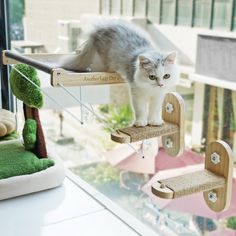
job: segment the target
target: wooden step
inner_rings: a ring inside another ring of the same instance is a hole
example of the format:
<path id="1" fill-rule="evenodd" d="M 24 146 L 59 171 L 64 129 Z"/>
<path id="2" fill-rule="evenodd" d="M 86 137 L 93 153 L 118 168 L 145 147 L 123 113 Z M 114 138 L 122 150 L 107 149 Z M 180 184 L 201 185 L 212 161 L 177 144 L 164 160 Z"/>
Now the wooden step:
<path id="1" fill-rule="evenodd" d="M 129 143 L 138 141 L 148 139 L 155 137 L 161 136 L 165 134 L 165 135 L 177 133 L 179 129 L 178 125 L 173 124 L 169 123 L 165 123 L 164 125 L 160 126 L 154 126 L 134 127 L 129 127 L 117 130 L 116 132 L 111 134 L 111 139 L 114 141 L 121 143 Z"/>
<path id="2" fill-rule="evenodd" d="M 216 141 L 209 144 L 207 148 L 205 160 L 205 168 L 204 170 L 191 173 L 184 175 L 179 176 L 158 181 L 152 184 L 152 193 L 157 196 L 163 198 L 171 199 L 180 197 L 194 193 L 199 192 L 203 192 L 204 199 L 209 208 L 217 212 L 222 211 L 228 209 L 230 205 L 232 192 L 233 170 L 233 156 L 232 151 L 228 144 L 222 141 Z"/>
<path id="3" fill-rule="evenodd" d="M 203 170 L 198 172 L 190 173 L 188 174 L 162 180 L 157 182 L 152 185 L 152 192 L 157 196 L 168 199 L 176 198 L 195 193 L 210 190 L 215 188 L 219 188 L 224 186 L 225 182 L 225 178 L 220 176 L 218 176 L 211 172 L 207 170 Z"/>

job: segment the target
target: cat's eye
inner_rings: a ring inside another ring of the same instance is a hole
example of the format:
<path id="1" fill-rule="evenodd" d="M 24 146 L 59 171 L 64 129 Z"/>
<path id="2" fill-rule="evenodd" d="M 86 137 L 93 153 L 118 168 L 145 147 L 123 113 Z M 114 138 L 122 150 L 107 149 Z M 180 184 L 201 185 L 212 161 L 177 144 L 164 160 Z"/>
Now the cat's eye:
<path id="1" fill-rule="evenodd" d="M 163 79 L 169 79 L 170 78 L 170 74 L 165 74 L 163 77 Z"/>
<path id="2" fill-rule="evenodd" d="M 149 79 L 151 80 L 155 80 L 156 78 L 156 76 L 154 75 L 149 75 Z"/>

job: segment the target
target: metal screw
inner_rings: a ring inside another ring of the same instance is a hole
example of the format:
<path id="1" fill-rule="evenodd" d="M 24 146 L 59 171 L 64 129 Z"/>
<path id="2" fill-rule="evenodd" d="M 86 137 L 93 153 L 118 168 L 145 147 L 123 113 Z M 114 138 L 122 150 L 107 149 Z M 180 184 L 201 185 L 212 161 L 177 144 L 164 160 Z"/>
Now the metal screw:
<path id="1" fill-rule="evenodd" d="M 165 139 L 165 147 L 170 148 L 174 147 L 173 146 L 173 140 L 169 137 Z"/>
<path id="2" fill-rule="evenodd" d="M 208 197 L 209 201 L 213 202 L 214 204 L 217 200 L 217 194 L 213 191 L 211 191 L 208 193 Z"/>
<path id="3" fill-rule="evenodd" d="M 215 165 L 219 163 L 220 163 L 220 155 L 217 153 L 215 152 L 211 154 L 211 162 L 215 164 Z"/>
<path id="4" fill-rule="evenodd" d="M 169 103 L 167 103 L 165 109 L 166 107 L 166 111 L 169 113 L 172 113 L 174 111 L 174 107 L 173 104 Z"/>

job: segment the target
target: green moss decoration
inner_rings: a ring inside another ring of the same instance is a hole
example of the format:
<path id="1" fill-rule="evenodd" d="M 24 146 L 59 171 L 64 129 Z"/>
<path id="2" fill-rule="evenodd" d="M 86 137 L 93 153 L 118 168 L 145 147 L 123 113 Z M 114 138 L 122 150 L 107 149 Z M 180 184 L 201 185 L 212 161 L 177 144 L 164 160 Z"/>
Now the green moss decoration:
<path id="1" fill-rule="evenodd" d="M 19 141 L 15 141 L 17 142 L 1 144 L 0 147 L 0 179 L 3 179 L 15 176 L 25 175 L 28 174 L 32 174 L 46 169 L 49 167 L 53 166 L 54 164 L 53 160 L 46 158 L 42 159 L 38 159 L 36 155 L 31 152 L 25 150 L 24 146 Z"/>
<path id="2" fill-rule="evenodd" d="M 11 88 L 15 96 L 20 100 L 24 102 L 27 106 L 36 108 L 40 109 L 43 105 L 43 96 L 40 90 L 41 89 L 36 88 L 33 84 L 28 81 L 20 74 L 16 70 L 12 69 L 10 75 L 10 82 Z M 40 81 L 37 76 L 37 71 L 32 67 L 28 65 L 23 64 L 19 64 L 14 67 L 18 70 L 28 78 L 34 83 L 39 86 L 40 86 Z"/>
<path id="3" fill-rule="evenodd" d="M 23 135 L 24 145 L 26 150 L 33 150 L 35 148 L 36 140 L 37 140 L 36 136 L 37 128 L 37 124 L 35 120 L 33 119 L 27 119 L 25 122 L 25 123 L 22 135 Z"/>

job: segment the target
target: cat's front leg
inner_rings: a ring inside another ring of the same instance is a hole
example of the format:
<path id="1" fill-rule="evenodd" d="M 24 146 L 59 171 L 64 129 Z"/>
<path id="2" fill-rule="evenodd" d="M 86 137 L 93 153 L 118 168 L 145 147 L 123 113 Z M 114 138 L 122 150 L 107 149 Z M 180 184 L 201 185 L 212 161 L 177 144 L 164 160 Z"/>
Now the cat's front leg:
<path id="1" fill-rule="evenodd" d="M 153 96 L 152 96 L 150 100 L 149 107 L 148 124 L 154 126 L 160 126 L 164 124 L 164 122 L 162 118 L 162 107 L 165 95 L 166 94 L 158 94 Z"/>
<path id="2" fill-rule="evenodd" d="M 134 126 L 140 127 L 142 126 L 146 126 L 147 124 L 147 96 L 143 95 L 139 93 L 139 94 L 135 92 L 133 93 L 131 92 L 133 106 L 135 114 L 135 117 Z"/>

